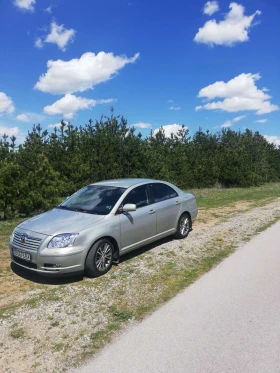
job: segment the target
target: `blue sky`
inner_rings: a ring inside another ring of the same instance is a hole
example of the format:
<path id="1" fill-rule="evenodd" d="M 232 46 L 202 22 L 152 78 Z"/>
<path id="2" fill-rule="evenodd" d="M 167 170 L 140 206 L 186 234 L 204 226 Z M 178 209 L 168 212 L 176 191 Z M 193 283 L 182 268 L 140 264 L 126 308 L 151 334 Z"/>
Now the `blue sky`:
<path id="1" fill-rule="evenodd" d="M 76 125 L 84 125 L 90 118 L 97 119 L 113 105 L 117 114 L 122 114 L 145 135 L 161 126 L 166 126 L 166 133 L 176 130 L 176 124 L 186 124 L 192 135 L 200 126 L 204 130 L 217 131 L 224 127 L 229 127 L 235 130 L 247 128 L 259 131 L 271 141 L 280 144 L 280 50 L 279 46 L 280 24 L 280 4 L 278 0 L 231 1 L 135 0 L 55 0 L 8 0 L 1 2 L 0 25 L 0 136 L 4 132 L 16 135 L 20 142 L 33 123 L 40 122 L 44 129 L 59 123 L 62 118 Z"/>

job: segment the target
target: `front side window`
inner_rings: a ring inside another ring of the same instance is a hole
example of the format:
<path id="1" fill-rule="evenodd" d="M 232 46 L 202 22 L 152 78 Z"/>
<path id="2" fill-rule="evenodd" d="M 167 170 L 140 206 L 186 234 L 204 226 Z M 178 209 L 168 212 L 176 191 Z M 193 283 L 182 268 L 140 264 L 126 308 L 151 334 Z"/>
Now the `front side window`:
<path id="1" fill-rule="evenodd" d="M 150 185 L 151 190 L 154 198 L 155 203 L 163 201 L 168 199 L 177 197 L 178 195 L 176 191 L 167 185 L 165 184 L 159 183 L 155 183 Z"/>
<path id="2" fill-rule="evenodd" d="M 79 191 L 73 195 L 59 206 L 58 208 L 75 211 L 88 213 L 100 215 L 108 215 L 126 189 L 118 187 L 111 186 L 93 185 L 89 185 Z"/>
<path id="3" fill-rule="evenodd" d="M 123 202 L 123 205 L 128 204 L 135 204 L 137 208 L 143 207 L 148 205 L 149 204 L 150 204 L 147 188 L 147 187 L 148 186 L 145 185 L 137 187 L 130 192 L 126 197 Z"/>

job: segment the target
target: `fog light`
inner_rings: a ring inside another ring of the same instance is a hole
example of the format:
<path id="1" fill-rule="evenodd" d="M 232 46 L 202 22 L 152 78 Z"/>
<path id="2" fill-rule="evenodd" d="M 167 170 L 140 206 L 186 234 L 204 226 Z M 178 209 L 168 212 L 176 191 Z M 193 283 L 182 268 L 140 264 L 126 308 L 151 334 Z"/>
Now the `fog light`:
<path id="1" fill-rule="evenodd" d="M 60 268 L 61 266 L 61 264 L 51 263 L 44 263 L 44 267 L 49 268 Z"/>

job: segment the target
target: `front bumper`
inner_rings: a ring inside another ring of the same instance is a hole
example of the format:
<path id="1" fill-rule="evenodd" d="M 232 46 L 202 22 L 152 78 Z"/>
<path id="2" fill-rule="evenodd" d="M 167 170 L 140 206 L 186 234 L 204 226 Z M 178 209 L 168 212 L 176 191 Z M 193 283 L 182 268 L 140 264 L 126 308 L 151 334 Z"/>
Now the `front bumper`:
<path id="1" fill-rule="evenodd" d="M 11 261 L 17 265 L 27 270 L 40 274 L 53 276 L 63 274 L 73 274 L 82 273 L 84 270 L 85 254 L 85 250 L 76 251 L 73 253 L 69 253 L 62 255 L 45 255 L 39 251 L 36 251 L 25 249 L 23 251 L 31 255 L 31 261 L 26 261 L 17 257 L 13 255 L 13 249 L 10 244 L 10 249 Z M 15 248 L 20 250 L 20 248 Z"/>

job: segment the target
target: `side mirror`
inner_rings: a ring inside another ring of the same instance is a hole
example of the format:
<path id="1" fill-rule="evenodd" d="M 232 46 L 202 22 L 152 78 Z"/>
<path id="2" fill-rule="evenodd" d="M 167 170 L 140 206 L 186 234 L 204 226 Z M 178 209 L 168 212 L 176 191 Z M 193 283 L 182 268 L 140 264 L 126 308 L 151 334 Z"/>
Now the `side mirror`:
<path id="1" fill-rule="evenodd" d="M 136 211 L 136 207 L 137 208 L 135 204 L 125 204 L 122 208 L 122 212 L 129 212 Z"/>

